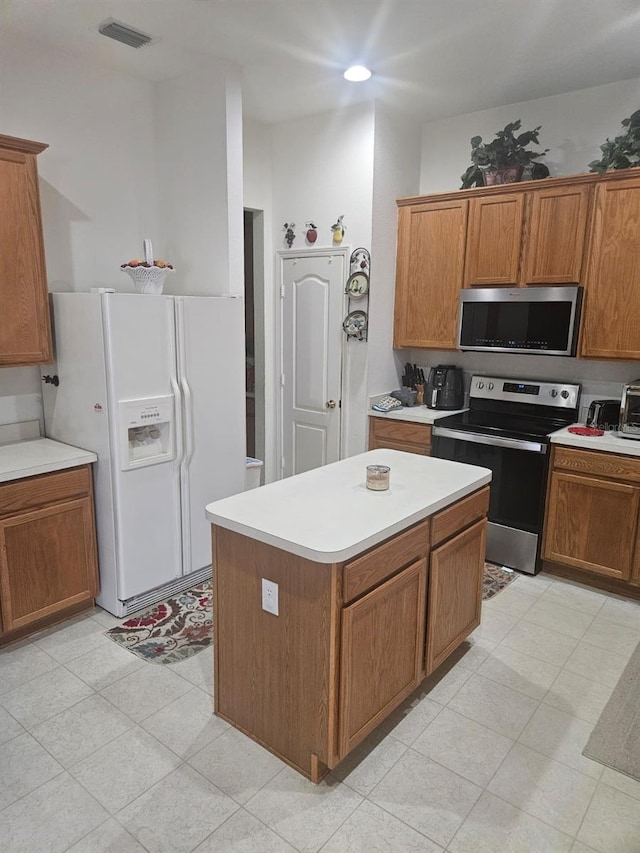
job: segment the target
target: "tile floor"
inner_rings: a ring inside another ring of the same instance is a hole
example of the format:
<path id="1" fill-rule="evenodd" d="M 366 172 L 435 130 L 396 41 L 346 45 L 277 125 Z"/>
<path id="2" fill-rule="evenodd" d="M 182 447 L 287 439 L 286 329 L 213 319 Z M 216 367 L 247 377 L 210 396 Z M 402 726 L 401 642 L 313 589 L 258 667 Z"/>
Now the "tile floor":
<path id="1" fill-rule="evenodd" d="M 582 757 L 582 749 L 640 636 L 640 604 L 542 575 L 532 578 L 523 576 L 484 606 L 482 625 L 458 653 L 322 784 L 313 785 L 211 713 L 211 655 L 206 651 L 178 665 L 147 664 L 111 642 L 102 632 L 117 621 L 100 609 L 0 652 L 0 849 L 5 853 L 57 851 L 133 853 L 137 851 L 265 853 L 285 851 L 360 851 L 486 853 L 513 851 L 540 853 L 640 853 L 640 783 Z"/>

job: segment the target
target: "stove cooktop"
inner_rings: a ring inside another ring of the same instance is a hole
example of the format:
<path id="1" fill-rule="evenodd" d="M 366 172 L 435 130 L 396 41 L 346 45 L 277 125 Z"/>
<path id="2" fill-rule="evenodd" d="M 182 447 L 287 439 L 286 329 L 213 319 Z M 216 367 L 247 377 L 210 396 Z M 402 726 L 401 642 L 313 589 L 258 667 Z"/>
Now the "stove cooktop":
<path id="1" fill-rule="evenodd" d="M 436 427 L 530 441 L 547 442 L 550 434 L 575 422 L 577 418 L 580 389 L 580 385 L 543 381 L 474 375 L 471 380 L 469 404 L 471 408 L 466 412 L 438 419 Z"/>
<path id="2" fill-rule="evenodd" d="M 536 418 L 518 415 L 470 410 L 466 412 L 438 419 L 436 423 L 437 427 L 517 439 L 530 440 L 540 442 L 547 442 L 550 434 L 574 422 L 574 416 L 568 419 Z"/>

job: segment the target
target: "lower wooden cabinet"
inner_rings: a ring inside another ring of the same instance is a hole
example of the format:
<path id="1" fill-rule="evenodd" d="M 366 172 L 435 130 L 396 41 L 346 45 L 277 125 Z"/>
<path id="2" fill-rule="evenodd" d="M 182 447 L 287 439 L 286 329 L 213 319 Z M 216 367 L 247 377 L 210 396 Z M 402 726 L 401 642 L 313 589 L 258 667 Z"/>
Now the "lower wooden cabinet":
<path id="1" fill-rule="evenodd" d="M 592 452 L 559 447 L 554 449 L 548 493 L 542 554 L 545 561 L 579 570 L 587 580 L 594 575 L 629 583 L 640 583 L 639 569 L 640 557 L 640 459 L 602 452 Z"/>
<path id="2" fill-rule="evenodd" d="M 395 420 L 387 420 L 383 418 L 372 416 L 369 420 L 369 450 L 384 448 L 397 450 L 430 456 L 431 443 L 431 424 Z"/>
<path id="3" fill-rule="evenodd" d="M 419 685 L 423 675 L 423 662 L 427 560 L 420 559 L 342 611 L 340 667 L 339 756 L 344 758 L 395 707 Z"/>
<path id="4" fill-rule="evenodd" d="M 7 483 L 0 485 L 0 608 L 1 620 L 0 643 L 26 633 L 29 626 L 39 627 L 61 615 L 90 605 L 98 590 L 98 581 L 92 483 L 90 466 L 76 468 Z"/>
<path id="5" fill-rule="evenodd" d="M 432 551 L 428 590 L 427 633 L 425 670 L 427 675 L 431 674 L 480 623 L 486 534 L 486 519 L 482 519 Z"/>

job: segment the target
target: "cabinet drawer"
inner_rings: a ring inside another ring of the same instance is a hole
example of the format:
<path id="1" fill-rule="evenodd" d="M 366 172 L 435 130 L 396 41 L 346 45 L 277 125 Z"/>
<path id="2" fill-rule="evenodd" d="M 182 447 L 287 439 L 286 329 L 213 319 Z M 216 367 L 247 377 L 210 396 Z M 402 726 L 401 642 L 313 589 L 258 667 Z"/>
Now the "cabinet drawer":
<path id="1" fill-rule="evenodd" d="M 419 556 L 426 555 L 429 548 L 429 520 L 427 519 L 401 534 L 396 536 L 354 560 L 345 564 L 343 574 L 343 600 L 345 604 L 372 588 Z"/>
<path id="2" fill-rule="evenodd" d="M 370 420 L 373 434 L 378 438 L 385 438 L 393 440 L 414 443 L 422 443 L 429 446 L 431 442 L 431 426 L 428 424 L 406 422 L 394 420 L 385 420 L 381 418 L 373 417 Z"/>
<path id="3" fill-rule="evenodd" d="M 635 482 L 640 482 L 640 458 L 631 457 L 605 452 L 574 450 L 563 447 L 556 447 L 554 451 L 553 467 L 575 473 L 582 473 Z"/>
<path id="4" fill-rule="evenodd" d="M 89 466 L 84 466 L 46 474 L 0 484 L 0 517 L 32 509 L 52 503 L 88 495 L 91 489 L 91 474 Z"/>
<path id="5" fill-rule="evenodd" d="M 468 526 L 476 520 L 486 515 L 489 503 L 489 487 L 485 487 L 433 516 L 431 534 L 433 546 L 450 537 L 458 531 Z"/>

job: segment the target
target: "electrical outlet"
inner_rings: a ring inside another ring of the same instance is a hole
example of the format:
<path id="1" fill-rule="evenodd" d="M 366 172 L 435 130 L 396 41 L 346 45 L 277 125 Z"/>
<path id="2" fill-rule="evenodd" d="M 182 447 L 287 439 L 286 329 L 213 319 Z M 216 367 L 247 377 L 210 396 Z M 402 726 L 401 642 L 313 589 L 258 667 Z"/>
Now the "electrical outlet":
<path id="1" fill-rule="evenodd" d="M 262 609 L 277 616 L 279 615 L 278 598 L 278 584 L 262 578 Z"/>

